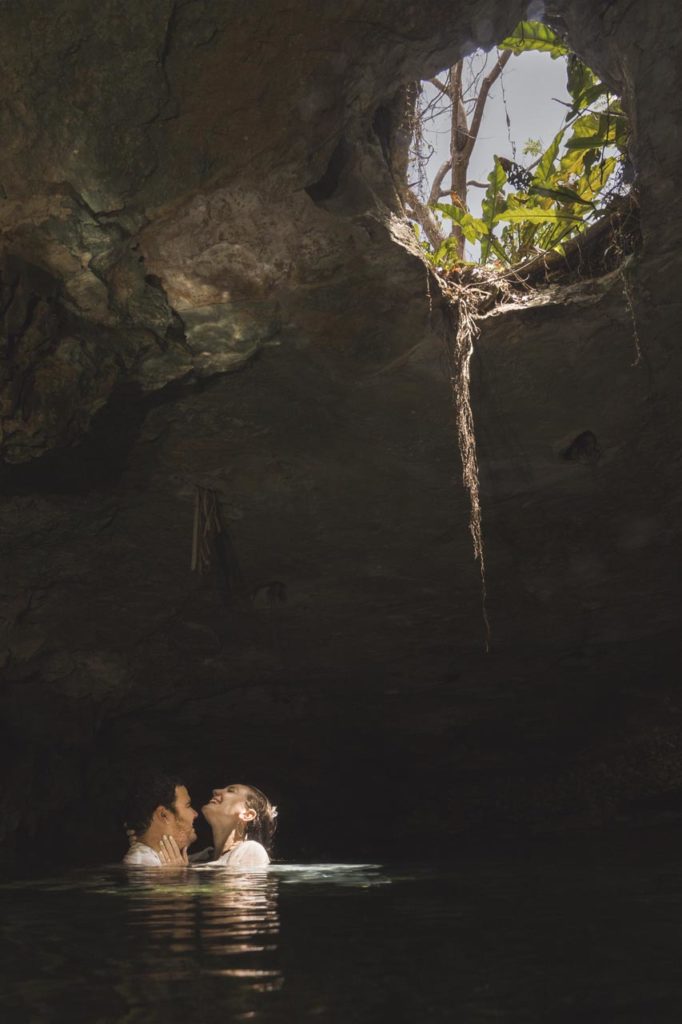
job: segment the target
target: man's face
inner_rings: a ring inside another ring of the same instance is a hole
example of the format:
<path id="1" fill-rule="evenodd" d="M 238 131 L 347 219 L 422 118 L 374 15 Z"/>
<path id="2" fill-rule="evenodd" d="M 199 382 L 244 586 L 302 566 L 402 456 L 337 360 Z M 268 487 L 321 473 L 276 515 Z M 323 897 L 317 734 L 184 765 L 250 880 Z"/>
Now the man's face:
<path id="1" fill-rule="evenodd" d="M 190 794 L 185 786 L 176 786 L 174 803 L 175 809 L 173 816 L 169 820 L 169 829 L 168 834 L 173 836 L 181 849 L 185 848 L 195 841 L 197 837 L 193 824 L 199 813 L 192 808 Z"/>

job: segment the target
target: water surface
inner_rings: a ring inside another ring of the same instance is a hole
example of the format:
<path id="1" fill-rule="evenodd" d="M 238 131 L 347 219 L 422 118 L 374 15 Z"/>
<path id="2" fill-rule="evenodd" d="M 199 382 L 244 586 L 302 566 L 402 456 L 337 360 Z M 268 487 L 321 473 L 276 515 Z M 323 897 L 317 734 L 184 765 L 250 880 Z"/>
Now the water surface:
<path id="1" fill-rule="evenodd" d="M 678 1022 L 682 1019 L 682 867 L 674 849 L 662 844 L 660 851 L 636 856 L 553 851 L 550 855 L 498 855 L 437 868 L 352 865 L 274 866 L 264 873 L 241 874 L 222 869 L 165 872 L 111 868 L 0 886 L 3 907 L 0 963 L 4 1019 L 18 1022 L 186 1022 L 190 1024 L 324 1021 L 357 1024 L 380 1021 L 488 1023 L 492 1021 L 582 1024 Z"/>

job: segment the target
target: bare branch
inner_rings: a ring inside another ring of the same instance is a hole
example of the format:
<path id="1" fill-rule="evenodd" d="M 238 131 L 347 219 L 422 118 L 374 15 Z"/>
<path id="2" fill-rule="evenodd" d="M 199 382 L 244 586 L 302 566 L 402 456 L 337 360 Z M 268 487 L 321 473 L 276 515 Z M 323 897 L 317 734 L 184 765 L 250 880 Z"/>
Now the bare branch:
<path id="1" fill-rule="evenodd" d="M 481 182 L 476 180 L 468 180 L 466 184 L 469 186 L 486 189 L 488 188 L 488 183 Z"/>
<path id="2" fill-rule="evenodd" d="M 428 101 L 423 104 L 420 113 L 420 117 L 422 117 L 427 113 L 431 111 L 438 112 L 443 108 L 443 101 L 449 99 L 448 93 L 444 94 L 436 92 Z"/>
<path id="3" fill-rule="evenodd" d="M 451 69 L 450 80 L 450 92 L 452 104 L 451 117 L 450 151 L 451 167 L 451 189 L 454 200 L 466 210 L 466 170 L 469 160 L 468 120 L 466 111 L 462 98 L 463 61 L 459 60 Z M 455 239 L 459 256 L 462 257 L 464 253 L 464 237 L 460 226 L 454 220 L 451 227 L 451 237 Z"/>
<path id="4" fill-rule="evenodd" d="M 427 81 L 434 86 L 443 94 L 447 96 L 448 94 L 448 89 L 438 78 L 434 78 Z"/>
<path id="5" fill-rule="evenodd" d="M 485 106 L 490 89 L 500 75 L 512 55 L 512 51 L 504 51 L 498 55 L 497 61 L 490 73 L 483 79 L 469 130 L 469 137 L 465 151 L 468 158 L 472 151 L 479 132 Z"/>
<path id="6" fill-rule="evenodd" d="M 450 92 L 452 104 L 451 119 L 451 154 L 454 161 L 455 151 L 463 148 L 460 144 L 462 129 L 467 130 L 466 112 L 462 100 L 462 76 L 463 64 L 459 60 L 452 70 Z M 462 115 L 464 115 L 464 120 L 462 123 Z"/>
<path id="7" fill-rule="evenodd" d="M 424 231 L 432 248 L 437 251 L 443 243 L 444 239 L 441 229 L 432 211 L 419 198 L 411 189 L 407 189 L 405 198 L 410 207 L 415 218 L 419 223 Z"/>
<path id="8" fill-rule="evenodd" d="M 422 119 L 422 123 L 430 123 L 435 120 L 440 119 L 442 115 L 449 113 L 450 107 L 448 107 L 438 111 Z M 440 130 L 435 132 L 438 134 L 444 134 L 444 130 Z"/>
<path id="9" fill-rule="evenodd" d="M 480 81 L 486 70 L 488 54 L 486 54 L 485 59 L 479 66 L 477 70 L 474 70 L 474 64 L 473 57 L 468 58 L 467 62 L 468 66 L 470 80 L 463 90 L 463 99 L 467 102 L 475 103 L 480 87 Z"/>
<path id="10" fill-rule="evenodd" d="M 442 164 L 433 181 L 428 200 L 428 205 L 432 205 L 444 194 L 449 194 L 441 191 L 442 181 L 450 170 L 452 165 L 452 160 L 448 160 Z"/>

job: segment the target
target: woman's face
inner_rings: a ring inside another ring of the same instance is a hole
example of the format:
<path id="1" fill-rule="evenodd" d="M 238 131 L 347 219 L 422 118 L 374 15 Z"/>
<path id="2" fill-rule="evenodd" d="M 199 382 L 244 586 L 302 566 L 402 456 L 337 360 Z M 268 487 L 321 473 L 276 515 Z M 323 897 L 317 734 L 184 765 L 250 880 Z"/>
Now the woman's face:
<path id="1" fill-rule="evenodd" d="M 245 822 L 251 820 L 255 817 L 255 810 L 247 808 L 246 799 L 249 788 L 243 785 L 233 784 L 223 788 L 213 789 L 211 798 L 207 804 L 202 807 L 202 813 L 209 824 L 222 824 L 234 827 L 241 821 Z"/>

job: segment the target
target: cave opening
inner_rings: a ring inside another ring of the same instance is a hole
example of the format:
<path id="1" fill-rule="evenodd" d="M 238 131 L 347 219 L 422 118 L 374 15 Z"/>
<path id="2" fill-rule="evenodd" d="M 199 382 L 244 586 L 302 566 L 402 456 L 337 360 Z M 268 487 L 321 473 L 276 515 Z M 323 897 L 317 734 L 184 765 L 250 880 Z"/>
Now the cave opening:
<path id="1" fill-rule="evenodd" d="M 568 269 L 589 277 L 612 270 L 633 252 L 637 241 L 637 194 L 632 156 L 631 124 L 618 94 L 578 56 L 563 37 L 541 21 L 521 21 L 494 51 L 478 49 L 406 91 L 410 140 L 401 192 L 408 217 L 427 260 L 442 273 L 460 273 L 469 265 L 487 266 L 494 271 L 508 271 L 515 280 L 537 278 L 538 267 L 551 267 L 566 280 Z"/>

